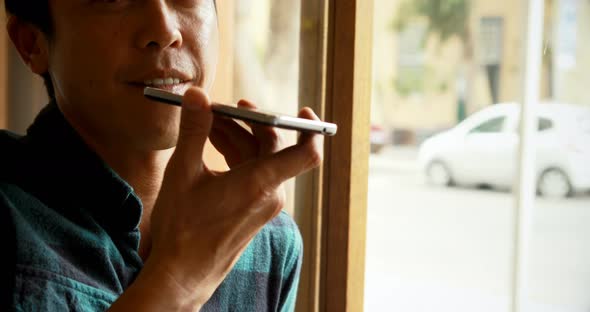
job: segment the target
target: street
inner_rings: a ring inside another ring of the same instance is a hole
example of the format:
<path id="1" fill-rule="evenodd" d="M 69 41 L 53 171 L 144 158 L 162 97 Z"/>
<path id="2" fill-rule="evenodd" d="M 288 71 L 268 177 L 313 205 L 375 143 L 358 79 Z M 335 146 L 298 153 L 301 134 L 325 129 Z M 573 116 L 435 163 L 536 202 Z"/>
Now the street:
<path id="1" fill-rule="evenodd" d="M 369 185 L 365 290 L 365 311 L 442 312 L 504 312 L 510 309 L 511 265 L 514 196 L 508 192 L 463 188 L 440 188 L 426 184 L 415 160 L 416 150 L 389 147 L 377 155 L 371 155 Z M 527 297 L 523 311 L 538 312 L 590 312 L 590 194 L 582 194 L 562 201 L 537 198 L 530 254 L 531 263 L 527 266 Z"/>

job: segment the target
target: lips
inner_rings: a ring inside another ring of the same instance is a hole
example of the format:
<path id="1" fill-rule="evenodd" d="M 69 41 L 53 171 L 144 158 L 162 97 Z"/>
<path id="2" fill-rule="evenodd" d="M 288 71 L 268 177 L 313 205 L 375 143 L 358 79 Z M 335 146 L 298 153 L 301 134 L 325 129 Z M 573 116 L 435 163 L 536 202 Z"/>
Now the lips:
<path id="1" fill-rule="evenodd" d="M 176 85 L 187 82 L 187 81 L 174 77 L 169 77 L 165 78 L 161 78 L 147 79 L 143 82 L 145 86 L 150 86 L 159 87 L 165 85 Z"/>
<path id="2" fill-rule="evenodd" d="M 129 81 L 134 84 L 142 84 L 155 87 L 163 85 L 170 85 L 182 83 L 195 80 L 196 76 L 192 74 L 185 71 L 173 68 L 156 68 L 151 70 L 143 72 L 128 80 Z"/>
<path id="3" fill-rule="evenodd" d="M 180 70 L 174 69 L 160 69 L 162 68 L 149 71 L 139 75 L 135 78 L 128 80 L 128 83 L 133 86 L 142 88 L 147 87 L 153 87 L 163 89 L 177 93 L 182 94 L 196 81 L 194 76 Z"/>

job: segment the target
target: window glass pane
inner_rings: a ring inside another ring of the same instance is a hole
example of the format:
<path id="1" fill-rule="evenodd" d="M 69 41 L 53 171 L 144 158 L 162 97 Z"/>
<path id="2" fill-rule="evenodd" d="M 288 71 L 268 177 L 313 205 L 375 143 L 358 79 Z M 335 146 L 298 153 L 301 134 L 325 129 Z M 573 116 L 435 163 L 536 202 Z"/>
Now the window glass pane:
<path id="1" fill-rule="evenodd" d="M 471 133 L 489 133 L 498 132 L 502 131 L 504 123 L 505 117 L 497 117 L 483 123 L 472 130 Z"/>
<path id="2" fill-rule="evenodd" d="M 590 272 L 587 267 L 590 260 L 590 209 L 590 163 L 590 98 L 588 91 L 590 80 L 590 2 L 575 0 L 546 1 L 544 41 L 543 57 L 541 87 L 541 102 L 538 108 L 541 129 L 544 117 L 552 122 L 552 128 L 537 133 L 534 148 L 536 152 L 537 196 L 535 203 L 530 252 L 528 256 L 530 260 L 527 299 L 529 303 L 527 311 L 590 311 Z"/>
<path id="3" fill-rule="evenodd" d="M 234 96 L 236 101 L 242 98 L 247 99 L 268 110 L 284 113 L 296 114 L 298 109 L 299 50 L 300 16 L 301 2 L 297 1 L 245 0 L 235 1 L 236 8 L 235 35 L 235 59 Z"/>
<path id="4" fill-rule="evenodd" d="M 435 311 L 440 312 L 507 311 L 510 303 L 512 223 L 514 201 L 512 187 L 517 171 L 518 137 L 515 131 L 502 131 L 517 128 L 519 101 L 522 95 L 524 2 L 473 0 L 444 1 L 434 0 L 375 0 L 372 124 L 367 231 L 365 311 Z M 467 135 L 470 133 L 494 133 L 494 135 Z"/>
<path id="5" fill-rule="evenodd" d="M 539 118 L 538 123 L 538 131 L 544 131 L 552 128 L 553 127 L 553 123 L 550 119 L 544 118 Z"/>
<path id="6" fill-rule="evenodd" d="M 522 92 L 525 5 L 524 1 L 502 1 L 375 0 L 372 131 L 388 132 L 385 144 L 382 135 L 374 135 L 370 163 L 365 306 L 367 311 L 436 311 L 509 311 L 511 299 L 512 230 L 515 200 L 512 190 L 518 176 L 519 121 Z M 545 38 L 541 76 L 541 100 L 535 107 L 538 132 L 533 140 L 536 162 L 524 165 L 535 167 L 537 188 L 529 260 L 526 298 L 523 311 L 590 311 L 590 232 L 590 97 L 587 90 L 590 81 L 590 27 L 590 2 L 578 0 L 545 1 L 545 26 L 542 30 Z M 474 129 L 478 132 L 508 130 L 489 136 L 464 136 Z"/>
<path id="7" fill-rule="evenodd" d="M 291 115 L 298 115 L 299 45 L 301 1 L 243 0 L 235 1 L 234 50 L 234 88 L 233 93 L 235 102 L 241 99 L 246 99 L 256 104 L 259 108 L 269 111 Z M 292 213 L 294 197 L 294 180 L 287 181 L 287 193 L 286 210 Z M 286 144 L 294 144 L 296 140 L 296 131 L 279 130 Z"/>

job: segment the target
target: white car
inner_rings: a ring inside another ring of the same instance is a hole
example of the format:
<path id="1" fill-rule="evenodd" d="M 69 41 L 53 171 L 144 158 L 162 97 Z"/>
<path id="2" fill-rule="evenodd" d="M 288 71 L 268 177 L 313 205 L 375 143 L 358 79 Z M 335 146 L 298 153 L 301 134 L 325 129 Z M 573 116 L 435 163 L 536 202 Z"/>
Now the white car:
<path id="1" fill-rule="evenodd" d="M 490 106 L 472 115 L 450 130 L 435 135 L 422 143 L 419 152 L 419 160 L 429 182 L 438 185 L 483 185 L 503 189 L 510 189 L 515 183 L 517 175 L 520 106 L 514 102 Z M 536 156 L 535 171 L 537 182 L 537 192 L 546 197 L 567 197 L 577 192 L 590 190 L 590 107 L 551 103 L 543 103 L 535 106 L 535 112 L 537 120 L 537 131 L 534 142 Z"/>

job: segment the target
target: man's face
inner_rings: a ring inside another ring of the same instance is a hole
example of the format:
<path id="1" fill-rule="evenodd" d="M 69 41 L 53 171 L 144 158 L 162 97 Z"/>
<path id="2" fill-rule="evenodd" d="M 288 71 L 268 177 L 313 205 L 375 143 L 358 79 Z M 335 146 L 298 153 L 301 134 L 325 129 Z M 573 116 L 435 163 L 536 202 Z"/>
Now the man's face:
<path id="1" fill-rule="evenodd" d="M 151 101 L 143 97 L 143 87 L 150 86 L 166 89 L 182 94 L 192 85 L 208 89 L 213 81 L 217 59 L 218 33 L 215 6 L 212 0 L 50 0 L 51 13 L 54 23 L 54 35 L 49 42 L 49 71 L 52 77 L 58 103 L 73 126 L 100 144 L 110 144 L 117 142 L 148 150 L 169 148 L 175 145 L 178 131 L 180 108 Z"/>

